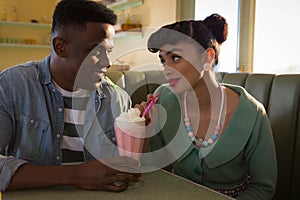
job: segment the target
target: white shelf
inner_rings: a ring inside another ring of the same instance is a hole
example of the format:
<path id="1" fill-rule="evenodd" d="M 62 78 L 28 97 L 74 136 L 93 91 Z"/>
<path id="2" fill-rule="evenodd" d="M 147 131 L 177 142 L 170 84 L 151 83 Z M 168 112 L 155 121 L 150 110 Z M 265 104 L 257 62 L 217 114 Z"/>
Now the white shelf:
<path id="1" fill-rule="evenodd" d="M 48 45 L 37 45 L 21 44 L 14 44 L 4 43 L 0 43 L 0 48 L 24 48 L 39 49 L 50 49 L 50 46 Z"/>
<path id="2" fill-rule="evenodd" d="M 120 1 L 116 1 L 107 5 L 107 7 L 111 9 L 116 12 L 117 12 L 128 9 L 134 7 L 138 6 L 143 4 L 143 0 L 118 0 Z"/>
<path id="3" fill-rule="evenodd" d="M 116 39 L 120 39 L 124 38 L 133 37 L 141 38 L 143 35 L 143 33 L 141 32 L 135 31 L 137 32 L 133 31 L 127 31 L 125 32 L 126 31 L 117 33 L 116 34 L 114 38 Z"/>
<path id="4" fill-rule="evenodd" d="M 51 28 L 51 24 L 36 23 L 24 22 L 7 21 L 0 21 L 0 26 L 6 26 L 21 27 L 38 28 L 45 28 L 49 29 Z"/>

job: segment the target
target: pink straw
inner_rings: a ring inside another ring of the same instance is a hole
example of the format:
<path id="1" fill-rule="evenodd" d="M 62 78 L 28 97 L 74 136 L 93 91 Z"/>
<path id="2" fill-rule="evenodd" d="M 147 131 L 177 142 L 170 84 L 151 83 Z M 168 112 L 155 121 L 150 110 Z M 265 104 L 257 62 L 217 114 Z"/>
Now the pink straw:
<path id="1" fill-rule="evenodd" d="M 160 96 L 160 93 L 159 93 L 155 95 L 150 102 L 144 111 L 142 115 L 142 117 L 145 117 L 146 113 L 147 114 L 154 103 L 155 99 Z"/>

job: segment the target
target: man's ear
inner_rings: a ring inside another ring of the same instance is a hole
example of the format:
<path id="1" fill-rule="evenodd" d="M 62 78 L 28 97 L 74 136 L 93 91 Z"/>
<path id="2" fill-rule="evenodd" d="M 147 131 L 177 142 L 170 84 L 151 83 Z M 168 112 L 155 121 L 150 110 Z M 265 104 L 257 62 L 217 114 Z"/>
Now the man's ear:
<path id="1" fill-rule="evenodd" d="M 66 50 L 65 43 L 63 39 L 59 37 L 56 37 L 52 40 L 53 48 L 55 52 L 59 57 L 64 57 L 62 58 L 66 57 Z"/>

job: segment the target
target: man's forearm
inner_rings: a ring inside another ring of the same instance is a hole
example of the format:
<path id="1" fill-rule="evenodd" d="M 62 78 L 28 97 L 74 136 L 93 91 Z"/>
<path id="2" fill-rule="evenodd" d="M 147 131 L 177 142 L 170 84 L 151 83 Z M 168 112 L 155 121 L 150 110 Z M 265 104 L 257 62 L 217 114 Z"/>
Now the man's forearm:
<path id="1" fill-rule="evenodd" d="M 43 166 L 27 164 L 25 164 L 20 167 L 13 176 L 11 181 L 7 189 L 8 190 L 13 190 L 33 188 L 38 188 L 55 186 L 64 185 L 70 185 L 74 166 L 65 166 L 61 165 Z"/>

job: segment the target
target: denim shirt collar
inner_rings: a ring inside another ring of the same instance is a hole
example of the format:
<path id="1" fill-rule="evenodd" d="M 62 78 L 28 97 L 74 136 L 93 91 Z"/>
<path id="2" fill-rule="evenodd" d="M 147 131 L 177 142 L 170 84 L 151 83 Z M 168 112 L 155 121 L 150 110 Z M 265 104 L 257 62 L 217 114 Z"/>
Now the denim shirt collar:
<path id="1" fill-rule="evenodd" d="M 47 84 L 51 83 L 50 65 L 50 57 L 52 56 L 48 55 L 45 59 L 40 62 L 38 66 L 38 73 L 39 79 L 42 84 Z"/>

